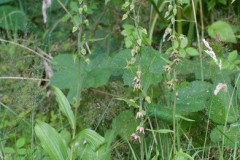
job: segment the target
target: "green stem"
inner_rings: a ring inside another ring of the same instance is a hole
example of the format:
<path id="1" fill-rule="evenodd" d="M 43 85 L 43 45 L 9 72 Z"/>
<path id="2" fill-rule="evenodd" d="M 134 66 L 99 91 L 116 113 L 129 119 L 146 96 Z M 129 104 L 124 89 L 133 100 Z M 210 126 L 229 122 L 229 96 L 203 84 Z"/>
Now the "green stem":
<path id="1" fill-rule="evenodd" d="M 229 114 L 231 107 L 233 107 L 232 102 L 235 94 L 234 94 L 237 88 L 237 85 L 240 78 L 240 74 L 238 74 L 235 84 L 235 85 L 232 92 L 231 97 L 229 94 L 230 98 L 229 96 L 229 101 L 226 114 L 225 118 L 225 122 L 224 126 L 223 133 L 226 134 L 228 120 Z M 224 151 L 225 136 L 225 135 L 223 135 L 222 142 L 222 147 L 221 145 L 222 149 L 222 154 Z"/>
<path id="2" fill-rule="evenodd" d="M 190 1 L 192 1 L 192 5 L 194 17 L 194 21 L 196 29 L 197 39 L 198 45 L 198 49 L 200 54 L 199 59 L 200 57 L 200 65 L 201 75 L 201 79 L 203 82 L 204 78 L 203 64 L 202 53 L 201 42 L 198 28 L 197 24 L 196 11 L 197 6 L 198 2 L 197 4 L 198 1 L 196 0 L 195 2 L 192 0 Z"/>
<path id="3" fill-rule="evenodd" d="M 153 33 L 158 17 L 159 19 L 159 14 L 156 13 L 153 20 L 152 24 L 150 28 L 149 35 L 149 39 L 152 40 Z M 158 10 L 160 13 L 164 7 L 164 6 L 167 4 L 163 2 L 159 7 Z"/>
<path id="4" fill-rule="evenodd" d="M 81 82 L 78 83 L 77 88 L 76 100 L 74 105 L 75 125 L 72 130 L 72 140 L 74 140 L 76 136 L 76 121 L 77 117 L 78 109 L 80 105 L 81 97 L 82 84 L 82 80 L 81 78 Z M 78 32 L 78 40 L 77 44 L 78 54 L 81 50 L 83 45 L 82 44 L 82 25 L 81 27 L 83 20 L 83 16 L 81 13 L 79 19 L 80 26 Z M 74 144 L 72 144 L 71 147 L 70 160 L 73 160 L 74 158 L 73 153 L 74 155 Z M 78 73 L 78 77 L 80 77 L 81 73 L 80 71 L 81 71 L 81 63 L 77 63 L 80 65 L 78 67 L 80 70 Z M 79 6 L 82 7 L 82 4 Z"/>
<path id="5" fill-rule="evenodd" d="M 182 32 L 182 25 L 181 16 L 182 16 L 180 8 L 181 7 L 177 7 L 177 22 L 178 20 L 177 27 L 177 32 L 180 34 L 182 34 L 183 30 Z"/>
<path id="6" fill-rule="evenodd" d="M 173 94 L 172 96 L 173 100 L 173 150 L 174 156 L 175 156 L 177 152 L 176 151 L 176 121 L 175 117 L 176 113 L 176 92 L 174 88 L 172 95 Z M 173 25 L 173 35 L 177 34 L 176 33 L 175 29 L 176 23 L 176 21 L 174 21 L 172 25 Z M 174 68 L 173 73 L 173 79 L 175 82 L 176 78 L 176 73 Z M 172 5 L 173 7 L 177 5 L 176 4 L 175 0 L 173 0 L 172 3 Z"/>
<path id="7" fill-rule="evenodd" d="M 173 152 L 175 156 L 176 152 L 176 131 L 177 133 L 176 126 L 176 117 L 175 119 L 176 111 L 176 92 L 174 88 L 173 95 Z M 174 69 L 173 73 L 174 71 L 173 75 L 174 73 L 173 77 L 176 77 L 176 73 Z"/>

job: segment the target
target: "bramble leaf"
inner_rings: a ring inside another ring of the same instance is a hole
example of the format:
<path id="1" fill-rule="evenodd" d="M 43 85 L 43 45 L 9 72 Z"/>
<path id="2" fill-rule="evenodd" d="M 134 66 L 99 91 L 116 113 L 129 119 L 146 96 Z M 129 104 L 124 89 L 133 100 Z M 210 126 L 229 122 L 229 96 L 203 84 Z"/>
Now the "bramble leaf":
<path id="1" fill-rule="evenodd" d="M 222 21 L 218 21 L 209 26 L 208 31 L 208 33 L 211 38 L 218 39 L 221 41 L 225 42 L 229 42 L 236 43 L 237 41 L 232 28 L 230 24 L 226 22 Z"/>

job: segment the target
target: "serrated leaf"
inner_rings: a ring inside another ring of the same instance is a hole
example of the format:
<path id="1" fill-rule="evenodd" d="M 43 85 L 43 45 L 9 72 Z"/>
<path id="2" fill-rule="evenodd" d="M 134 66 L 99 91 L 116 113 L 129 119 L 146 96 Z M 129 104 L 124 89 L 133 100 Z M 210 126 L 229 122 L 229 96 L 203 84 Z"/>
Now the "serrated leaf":
<path id="1" fill-rule="evenodd" d="M 218 39 L 221 41 L 226 42 L 236 43 L 237 41 L 232 28 L 230 24 L 226 22 L 222 21 L 218 21 L 216 22 L 215 22 L 211 25 L 208 27 L 208 33 L 211 38 Z"/>
<path id="2" fill-rule="evenodd" d="M 181 88 L 177 91 L 178 93 L 176 105 L 178 106 L 176 108 L 177 112 L 184 113 L 196 112 L 206 108 L 206 103 L 210 96 L 210 90 L 211 84 L 207 82 L 201 81 L 194 81 L 188 84 L 188 85 Z"/>
<path id="3" fill-rule="evenodd" d="M 112 71 L 110 60 L 109 56 L 105 54 L 98 54 L 94 53 L 89 57 L 90 60 L 90 64 L 85 63 L 83 59 L 76 59 L 71 55 L 67 54 L 63 54 L 56 56 L 53 60 L 54 68 L 56 71 L 51 79 L 51 85 L 53 85 L 59 88 L 60 89 L 69 89 L 68 95 L 67 96 L 68 100 L 72 103 L 74 98 L 77 94 L 77 92 L 80 92 L 84 89 L 92 87 L 96 88 L 106 84 L 108 81 Z"/>
<path id="4" fill-rule="evenodd" d="M 54 86 L 51 87 L 54 89 L 54 93 L 55 93 L 58 104 L 60 109 L 63 114 L 67 117 L 68 121 L 70 124 L 73 130 L 74 129 L 76 128 L 76 124 L 75 117 L 72 110 L 68 100 L 67 99 L 60 89 Z"/>
<path id="5" fill-rule="evenodd" d="M 83 88 L 83 80 L 87 73 L 86 72 L 84 69 L 84 63 L 78 59 L 73 59 L 75 58 L 71 55 L 66 54 L 62 54 L 55 57 L 54 56 L 53 63 L 53 67 L 56 72 L 54 72 L 53 76 L 51 79 L 51 85 L 58 87 L 60 89 L 69 89 L 69 91 L 67 97 L 70 102 L 73 102 L 73 100 L 77 93 L 77 89 L 79 88 L 80 92 Z"/>
<path id="6" fill-rule="evenodd" d="M 48 154 L 52 160 L 65 160 L 69 158 L 70 154 L 70 150 L 67 146 L 62 138 L 56 130 L 46 123 L 40 121 L 36 124 L 35 128 L 35 132 L 37 136 L 40 140 L 43 148 Z"/>

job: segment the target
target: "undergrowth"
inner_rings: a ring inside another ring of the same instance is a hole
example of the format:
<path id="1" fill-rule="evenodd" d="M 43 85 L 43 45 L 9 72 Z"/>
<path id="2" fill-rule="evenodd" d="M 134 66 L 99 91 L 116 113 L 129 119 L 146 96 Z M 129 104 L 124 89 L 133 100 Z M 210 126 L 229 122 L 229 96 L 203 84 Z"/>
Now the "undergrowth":
<path id="1" fill-rule="evenodd" d="M 231 159 L 236 160 L 240 158 L 239 141 L 240 136 L 239 119 L 240 79 L 239 68 L 239 18 L 240 12 L 239 8 L 240 2 L 228 0 L 214 0 L 208 1 L 194 0 L 118 0 L 114 1 L 108 0 L 103 1 L 89 0 L 46 0 L 35 2 L 29 0 L 23 1 L 5 0 L 0 2 L 0 87 L 0 159 L 50 159 L 63 160 L 70 159 L 97 160 L 120 159 L 148 160 L 169 159 Z"/>

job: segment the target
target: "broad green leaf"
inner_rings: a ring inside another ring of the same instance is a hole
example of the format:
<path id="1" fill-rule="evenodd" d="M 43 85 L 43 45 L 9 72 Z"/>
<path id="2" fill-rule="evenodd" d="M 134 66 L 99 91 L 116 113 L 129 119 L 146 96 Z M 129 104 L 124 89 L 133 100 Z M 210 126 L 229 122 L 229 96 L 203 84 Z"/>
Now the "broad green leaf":
<path id="1" fill-rule="evenodd" d="M 208 27 L 208 33 L 211 38 L 215 39 L 219 39 L 220 41 L 227 42 L 236 43 L 237 41 L 232 28 L 231 25 L 226 22 L 222 21 L 218 21 L 214 23 Z"/>
<path id="2" fill-rule="evenodd" d="M 206 108 L 206 103 L 209 98 L 210 94 L 210 90 L 211 84 L 207 82 L 201 81 L 194 81 L 190 83 L 181 87 L 177 90 L 178 94 L 177 98 L 176 107 L 177 112 L 183 113 L 196 112 Z"/>
<path id="3" fill-rule="evenodd" d="M 67 144 L 69 144 L 71 141 L 71 134 L 67 129 L 66 127 L 65 129 L 60 132 L 60 135 L 62 138 L 62 140 L 63 138 L 66 143 Z"/>
<path id="4" fill-rule="evenodd" d="M 225 133 L 224 130 L 224 126 L 220 125 L 216 126 L 211 132 L 210 137 L 212 142 L 217 143 L 222 143 L 223 136 L 224 138 L 224 145 L 230 148 L 235 148 L 235 144 L 238 147 L 240 147 L 240 132 L 239 128 L 239 124 L 235 126 L 234 125 L 230 125 L 230 126 L 226 128 Z"/>
<path id="5" fill-rule="evenodd" d="M 238 108 L 235 106 L 231 105 L 229 109 L 229 98 L 227 94 L 228 93 L 221 93 L 221 92 L 216 96 L 212 97 L 212 98 L 209 105 L 208 112 L 210 112 L 210 119 L 216 123 L 223 124 L 225 124 L 226 119 L 228 123 L 231 123 L 236 122 L 239 117 L 238 114 Z M 225 116 L 229 115 L 228 116 L 228 117 Z"/>
<path id="6" fill-rule="evenodd" d="M 88 88 L 92 87 L 94 88 L 102 86 L 108 83 L 110 76 L 112 72 L 111 64 L 111 60 L 109 56 L 107 54 L 99 53 L 94 53 L 89 57 L 91 61 L 89 65 L 86 66 L 87 75 L 85 80 L 83 81 L 87 84 L 84 84 L 84 88 Z"/>
<path id="7" fill-rule="evenodd" d="M 27 17 L 25 13 L 17 8 L 10 6 L 6 5 L 4 6 L 0 6 L 0 27 L 9 30 L 17 30 L 24 31 L 26 29 L 27 21 Z"/>
<path id="8" fill-rule="evenodd" d="M 113 130 L 125 140 L 129 140 L 130 137 L 132 133 L 134 133 L 136 128 L 138 124 L 132 112 L 127 110 L 122 112 L 115 118 L 114 119 L 112 123 L 112 126 Z"/>
<path id="9" fill-rule="evenodd" d="M 125 49 L 123 50 L 122 50 L 114 54 L 114 55 L 111 59 L 111 66 L 113 70 L 113 73 L 111 73 L 115 76 L 118 76 L 123 74 L 124 69 L 127 65 L 127 62 L 130 61 L 131 57 L 132 57 L 131 54 L 131 50 L 129 49 Z"/>
<path id="10" fill-rule="evenodd" d="M 83 68 L 84 68 L 84 65 L 87 65 L 78 59 L 74 60 L 74 57 L 71 55 L 66 54 L 62 54 L 55 57 L 54 56 L 53 62 L 54 66 L 53 67 L 56 71 L 51 79 L 51 85 L 58 87 L 60 89 L 69 89 L 69 91 L 67 97 L 70 102 L 73 102 L 73 98 L 76 96 L 78 88 L 81 92 L 83 88 L 83 80 L 87 73 L 86 72 Z"/>
<path id="11" fill-rule="evenodd" d="M 40 121 L 36 124 L 35 128 L 35 132 L 37 136 L 40 140 L 43 148 L 48 154 L 52 160 L 64 160 L 69 159 L 70 154 L 70 150 L 67 146 L 62 138 L 56 130 L 46 123 Z"/>
<path id="12" fill-rule="evenodd" d="M 108 55 L 99 53 L 99 54 L 94 53 L 89 57 L 90 59 L 90 64 L 85 63 L 83 59 L 76 59 L 71 55 L 67 54 L 63 54 L 56 56 L 53 60 L 54 65 L 54 69 L 57 70 L 51 79 L 51 85 L 53 85 L 61 89 L 69 89 L 68 95 L 67 96 L 68 100 L 72 103 L 77 94 L 77 92 L 82 92 L 82 90 L 87 88 L 94 87 L 94 88 L 99 87 L 106 84 L 108 81 L 111 74 L 112 69 L 111 67 L 110 58 Z"/>
<path id="13" fill-rule="evenodd" d="M 96 132 L 90 129 L 85 129 L 78 134 L 76 139 L 74 143 L 75 143 L 75 149 L 77 153 L 76 153 L 79 158 L 85 160 L 90 160 L 94 159 L 103 160 L 110 160 L 110 153 L 111 153 L 109 148 L 107 148 L 107 145 L 105 139 L 100 135 Z"/>
<path id="14" fill-rule="evenodd" d="M 228 56 L 228 61 L 231 62 L 232 62 L 237 59 L 238 54 L 236 50 L 235 50 L 231 52 L 230 52 Z"/>
<path id="15" fill-rule="evenodd" d="M 186 53 L 190 56 L 198 56 L 199 54 L 198 50 L 192 47 L 188 47 L 187 49 L 186 47 Z"/>
<path id="16" fill-rule="evenodd" d="M 151 117 L 155 118 L 155 117 L 160 119 L 171 123 L 173 119 L 173 112 L 172 108 L 166 107 L 161 106 L 163 105 L 151 104 L 149 107 L 148 112 L 147 110 L 147 115 Z"/>
<path id="17" fill-rule="evenodd" d="M 56 97 L 59 107 L 61 111 L 67 118 L 73 130 L 74 129 L 76 128 L 76 123 L 74 115 L 68 100 L 67 99 L 60 89 L 54 86 L 53 87 Z"/>
<path id="18" fill-rule="evenodd" d="M 25 138 L 23 137 L 19 139 L 18 139 L 16 143 L 16 147 L 19 148 L 23 147 L 25 144 Z"/>
<path id="19" fill-rule="evenodd" d="M 111 129 L 112 130 L 109 130 L 105 131 L 105 133 L 104 137 L 108 147 L 110 147 L 111 143 L 113 142 L 116 137 L 117 136 L 116 131 L 115 131 Z"/>
<path id="20" fill-rule="evenodd" d="M 141 59 L 140 66 L 141 64 L 142 77 L 141 82 L 144 89 L 145 90 L 146 90 L 150 87 L 148 86 L 159 83 L 162 80 L 163 68 L 166 63 L 164 59 L 161 54 L 157 51 L 150 47 L 142 47 L 141 54 Z M 139 67 L 137 62 L 135 62 L 134 65 L 130 66 L 125 68 L 123 76 L 125 86 L 126 85 L 133 86 L 133 82 L 134 78 L 136 75 L 138 68 Z"/>
<path id="21" fill-rule="evenodd" d="M 101 145 L 102 145 L 106 142 L 105 141 L 104 137 L 103 137 L 93 130 L 89 129 L 84 129 L 84 130 L 80 132 L 77 136 L 77 143 L 85 143 L 89 145 L 91 146 L 89 147 L 91 147 L 93 151 L 97 151 Z"/>
<path id="22" fill-rule="evenodd" d="M 77 2 L 73 1 L 71 1 L 69 6 L 71 10 L 72 11 L 78 13 L 79 9 L 79 6 Z"/>
<path id="23" fill-rule="evenodd" d="M 155 118 L 155 117 L 165 121 L 168 122 L 172 123 L 173 119 L 173 108 L 169 107 L 165 107 L 160 104 L 156 104 L 152 103 L 154 104 L 150 104 L 147 114 L 149 116 Z M 188 122 L 196 121 L 188 118 L 181 115 L 185 115 L 189 113 L 184 110 L 178 109 L 180 110 L 176 110 L 176 112 L 175 117 L 174 117 L 176 121 L 180 121 L 178 120 L 182 119 L 186 121 L 190 121 Z"/>

